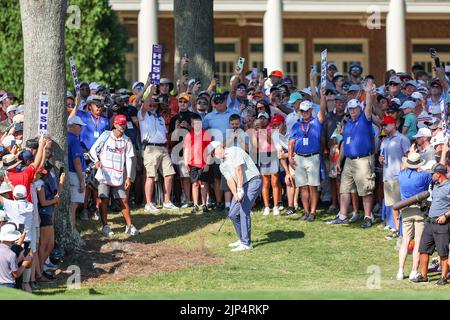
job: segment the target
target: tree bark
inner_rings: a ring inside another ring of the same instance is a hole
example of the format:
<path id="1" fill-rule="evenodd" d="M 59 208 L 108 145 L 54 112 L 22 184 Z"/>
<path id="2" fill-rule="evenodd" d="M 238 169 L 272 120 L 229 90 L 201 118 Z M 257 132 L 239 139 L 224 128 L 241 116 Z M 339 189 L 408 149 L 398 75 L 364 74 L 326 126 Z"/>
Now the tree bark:
<path id="1" fill-rule="evenodd" d="M 24 43 L 24 103 L 25 107 L 24 138 L 29 139 L 37 136 L 38 132 L 39 104 L 39 92 L 44 91 L 49 94 L 48 132 L 53 138 L 53 159 L 56 167 L 61 166 L 67 167 L 67 116 L 65 104 L 66 89 L 65 68 L 64 30 L 67 7 L 67 0 L 20 0 L 21 17 Z M 61 200 L 55 214 L 55 221 L 56 243 L 69 251 L 80 248 L 83 242 L 77 230 L 71 225 L 70 216 L 70 205 L 68 176 L 66 173 L 66 182 L 61 193 Z"/>
<path id="2" fill-rule="evenodd" d="M 214 74 L 214 37 L 213 0 L 174 0 L 175 46 L 175 59 L 174 63 L 175 69 L 175 79 L 179 79 L 180 71 L 180 61 L 182 56 L 186 53 L 190 61 L 188 65 L 189 71 L 189 78 L 201 78 L 203 90 L 207 88 Z"/>

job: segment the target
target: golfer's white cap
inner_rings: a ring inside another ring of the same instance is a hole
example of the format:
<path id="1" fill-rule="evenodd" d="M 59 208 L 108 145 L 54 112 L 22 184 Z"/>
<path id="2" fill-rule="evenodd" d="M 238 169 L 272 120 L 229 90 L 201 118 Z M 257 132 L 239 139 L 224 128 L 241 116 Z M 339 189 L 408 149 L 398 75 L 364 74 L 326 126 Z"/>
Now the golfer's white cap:
<path id="1" fill-rule="evenodd" d="M 218 147 L 222 145 L 219 141 L 211 141 L 207 148 L 207 153 L 209 154 Z"/>

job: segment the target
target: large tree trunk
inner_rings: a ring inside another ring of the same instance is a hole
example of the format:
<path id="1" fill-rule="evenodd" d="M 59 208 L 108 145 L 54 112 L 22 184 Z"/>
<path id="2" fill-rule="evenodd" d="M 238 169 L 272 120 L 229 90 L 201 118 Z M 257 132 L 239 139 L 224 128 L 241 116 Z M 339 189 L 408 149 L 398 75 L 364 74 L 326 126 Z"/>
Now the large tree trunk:
<path id="1" fill-rule="evenodd" d="M 174 0 L 174 7 L 175 39 L 175 59 L 174 63 L 175 69 L 175 78 L 178 79 L 180 74 L 180 61 L 182 56 L 186 53 L 189 58 L 189 78 L 200 78 L 202 82 L 202 88 L 206 89 L 212 79 L 214 72 L 214 37 L 213 0 Z"/>
<path id="2" fill-rule="evenodd" d="M 36 137 L 38 132 L 39 92 L 44 91 L 49 94 L 49 108 L 48 131 L 54 139 L 53 148 L 53 158 L 56 164 L 67 164 L 67 116 L 65 104 L 66 88 L 65 67 L 64 32 L 67 4 L 67 0 L 20 0 L 21 15 L 24 45 L 24 91 L 25 111 L 24 134 L 25 139 Z M 56 240 L 59 245 L 70 251 L 81 247 L 82 243 L 80 235 L 71 224 L 70 217 L 70 201 L 67 180 L 61 195 L 61 201 L 57 209 L 55 222 Z"/>

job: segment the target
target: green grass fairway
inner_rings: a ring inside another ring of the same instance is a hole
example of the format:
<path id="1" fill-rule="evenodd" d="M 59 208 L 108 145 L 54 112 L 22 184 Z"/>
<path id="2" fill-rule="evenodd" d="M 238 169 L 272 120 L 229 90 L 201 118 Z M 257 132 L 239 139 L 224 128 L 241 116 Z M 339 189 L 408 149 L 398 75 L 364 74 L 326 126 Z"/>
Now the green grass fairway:
<path id="1" fill-rule="evenodd" d="M 380 223 L 367 230 L 363 230 L 358 226 L 327 226 L 324 222 L 334 218 L 330 215 L 322 215 L 312 223 L 298 221 L 299 214 L 292 216 L 264 217 L 259 210 L 252 217 L 252 233 L 254 249 L 250 251 L 231 253 L 227 245 L 237 239 L 230 220 L 226 221 L 221 231 L 217 232 L 223 221 L 224 212 L 191 215 L 188 208 L 175 213 L 163 212 L 156 215 L 145 214 L 142 209 L 133 212 L 133 222 L 143 233 L 135 238 L 128 238 L 123 232 L 123 219 L 118 213 L 110 216 L 116 234 L 114 240 L 126 240 L 150 244 L 165 244 L 191 250 L 192 252 L 209 250 L 211 254 L 217 257 L 218 263 L 205 265 L 200 264 L 190 265 L 177 270 L 142 276 L 130 275 L 127 279 L 118 281 L 106 280 L 80 284 L 82 289 L 70 290 L 63 284 L 47 286 L 32 296 L 5 289 L 0 290 L 0 298 L 28 299 L 32 298 L 43 299 L 449 299 L 448 287 L 441 288 L 434 285 L 440 275 L 430 274 L 431 284 L 412 284 L 408 280 L 400 281 L 395 280 L 398 262 L 398 253 L 395 249 L 395 240 L 389 241 L 384 239 L 386 232 Z M 381 271 L 380 289 L 370 289 L 367 284 L 372 274 L 366 272 L 371 265 Z M 91 221 L 83 226 L 83 237 L 98 237 L 98 223 Z M 412 256 L 408 256 L 405 273 L 410 271 Z"/>

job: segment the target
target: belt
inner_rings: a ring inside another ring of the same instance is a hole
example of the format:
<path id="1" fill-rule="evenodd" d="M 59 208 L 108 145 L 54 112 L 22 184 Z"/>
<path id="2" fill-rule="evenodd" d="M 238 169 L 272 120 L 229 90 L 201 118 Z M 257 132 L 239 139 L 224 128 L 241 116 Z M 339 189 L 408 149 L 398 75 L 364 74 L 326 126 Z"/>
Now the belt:
<path id="1" fill-rule="evenodd" d="M 145 146 L 153 146 L 164 147 L 168 144 L 163 143 L 159 144 L 161 143 L 148 143 L 144 141 L 143 144 Z"/>
<path id="2" fill-rule="evenodd" d="M 314 152 L 316 153 L 302 154 L 297 153 L 298 156 L 305 157 L 310 157 L 316 155 L 320 154 L 318 153 L 320 152 Z"/>
<path id="3" fill-rule="evenodd" d="M 349 159 L 353 160 L 367 157 L 372 155 L 372 153 L 368 153 L 370 154 L 366 154 L 361 156 L 353 157 L 349 157 Z"/>
<path id="4" fill-rule="evenodd" d="M 425 218 L 425 222 L 433 224 L 439 224 L 439 223 L 436 218 L 432 218 L 429 217 Z"/>

